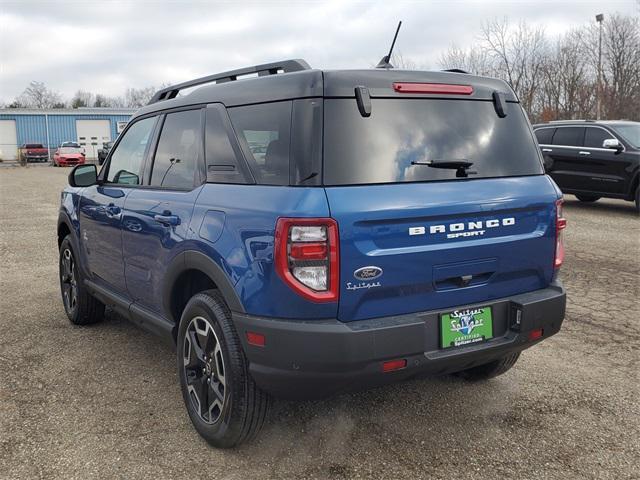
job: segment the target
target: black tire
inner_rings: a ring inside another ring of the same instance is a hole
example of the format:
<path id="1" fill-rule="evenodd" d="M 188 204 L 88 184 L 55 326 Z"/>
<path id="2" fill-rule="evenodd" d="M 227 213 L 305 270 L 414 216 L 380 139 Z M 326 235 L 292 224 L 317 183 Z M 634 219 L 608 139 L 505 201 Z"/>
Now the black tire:
<path id="1" fill-rule="evenodd" d="M 247 360 L 231 318 L 230 312 L 220 293 L 216 289 L 195 294 L 187 304 L 181 317 L 177 340 L 177 358 L 179 378 L 184 401 L 190 418 L 196 430 L 210 444 L 219 448 L 229 448 L 234 447 L 252 438 L 260 431 L 266 418 L 270 402 L 269 396 L 257 387 L 249 373 Z"/>
<path id="2" fill-rule="evenodd" d="M 490 379 L 503 374 L 513 367 L 520 355 L 520 351 L 515 353 L 510 354 L 502 358 L 489 363 L 458 372 L 454 374 L 469 381 L 480 381 Z"/>
<path id="3" fill-rule="evenodd" d="M 640 186 L 637 187 L 635 194 L 635 202 L 636 212 L 639 213 L 640 213 Z"/>
<path id="4" fill-rule="evenodd" d="M 76 255 L 71 240 L 70 235 L 67 235 L 61 243 L 59 253 L 59 278 L 63 303 L 67 316 L 72 323 L 76 325 L 86 325 L 100 322 L 104 317 L 105 306 L 88 292 L 82 281 L 81 271 L 77 264 Z"/>
<path id="5" fill-rule="evenodd" d="M 600 196 L 584 194 L 577 194 L 575 195 L 578 200 L 582 202 L 594 202 L 600 199 L 601 198 Z"/>

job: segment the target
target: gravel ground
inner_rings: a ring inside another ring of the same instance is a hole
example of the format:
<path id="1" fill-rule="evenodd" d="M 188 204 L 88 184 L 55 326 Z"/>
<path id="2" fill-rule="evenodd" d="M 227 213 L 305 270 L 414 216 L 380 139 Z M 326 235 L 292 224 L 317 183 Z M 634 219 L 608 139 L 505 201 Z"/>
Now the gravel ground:
<path id="1" fill-rule="evenodd" d="M 256 440 L 232 452 L 212 449 L 193 430 L 181 400 L 172 348 L 112 313 L 104 323 L 86 328 L 73 327 L 64 315 L 57 279 L 56 223 L 59 195 L 69 170 L 32 167 L 0 169 L 0 286 L 0 478 L 110 478 L 171 477 L 247 479 L 252 478 L 547 478 L 551 479 L 588 478 L 609 479 L 640 478 L 640 424 L 639 383 L 640 308 L 639 293 L 640 223 L 631 203 L 603 200 L 589 206 L 567 197 L 567 260 L 562 274 L 569 293 L 568 314 L 561 333 L 523 354 L 515 368 L 500 378 L 481 384 L 468 384 L 450 377 L 420 380 L 318 402 L 294 403 L 276 402 L 267 426 Z"/>

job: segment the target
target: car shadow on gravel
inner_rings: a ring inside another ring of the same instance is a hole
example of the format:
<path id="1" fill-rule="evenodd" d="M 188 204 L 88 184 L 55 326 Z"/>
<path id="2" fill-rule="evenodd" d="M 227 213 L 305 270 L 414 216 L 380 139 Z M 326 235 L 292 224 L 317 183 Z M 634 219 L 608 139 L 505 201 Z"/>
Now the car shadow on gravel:
<path id="1" fill-rule="evenodd" d="M 607 212 L 625 214 L 638 217 L 638 213 L 633 202 L 625 201 L 605 201 L 601 200 L 594 202 L 582 202 L 571 196 L 565 196 L 564 201 L 564 206 L 566 209 L 577 210 L 587 212 L 596 212 L 603 213 Z"/>

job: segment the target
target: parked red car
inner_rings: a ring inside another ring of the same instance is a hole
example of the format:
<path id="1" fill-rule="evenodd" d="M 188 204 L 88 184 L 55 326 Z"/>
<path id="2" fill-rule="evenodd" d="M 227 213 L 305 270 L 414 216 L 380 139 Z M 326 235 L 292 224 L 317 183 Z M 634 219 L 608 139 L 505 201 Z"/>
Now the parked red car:
<path id="1" fill-rule="evenodd" d="M 65 146 L 61 146 L 55 151 L 53 159 L 53 166 L 73 166 L 85 163 L 85 154 L 83 153 L 81 148 L 75 147 Z"/>

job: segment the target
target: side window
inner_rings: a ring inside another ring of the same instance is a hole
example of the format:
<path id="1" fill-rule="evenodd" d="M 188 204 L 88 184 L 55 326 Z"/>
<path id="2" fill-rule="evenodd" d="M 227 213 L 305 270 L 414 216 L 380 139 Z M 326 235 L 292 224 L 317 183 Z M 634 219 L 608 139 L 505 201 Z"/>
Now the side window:
<path id="1" fill-rule="evenodd" d="M 257 183 L 272 185 L 289 185 L 289 160 L 291 117 L 291 101 L 232 108 L 228 110 L 234 128 Z"/>
<path id="2" fill-rule="evenodd" d="M 225 118 L 224 107 L 220 106 L 212 106 L 206 109 L 205 150 L 205 155 L 207 167 L 207 181 L 215 183 L 247 183 L 247 180 L 241 158 L 242 154 L 238 147 L 234 136 L 230 136 L 228 126 L 228 119 L 225 123 Z"/>
<path id="3" fill-rule="evenodd" d="M 197 109 L 167 114 L 164 121 L 155 154 L 152 169 L 150 184 L 154 186 L 161 186 L 182 189 L 192 189 L 196 183 L 196 178 L 199 178 L 199 164 L 201 157 L 201 110 Z"/>
<path id="4" fill-rule="evenodd" d="M 557 128 L 553 138 L 553 145 L 575 146 L 577 147 L 582 146 L 583 142 L 584 134 L 584 127 L 563 127 Z"/>
<path id="5" fill-rule="evenodd" d="M 588 127 L 586 129 L 585 142 L 584 146 L 592 148 L 603 148 L 603 144 L 604 140 L 614 138 L 614 137 L 605 130 L 600 128 Z"/>
<path id="6" fill-rule="evenodd" d="M 539 144 L 551 144 L 552 140 L 553 134 L 555 130 L 554 128 L 540 128 L 534 132 L 536 137 Z"/>
<path id="7" fill-rule="evenodd" d="M 140 171 L 154 126 L 156 121 L 156 117 L 150 117 L 136 122 L 125 132 L 123 137 L 112 154 L 108 168 L 107 183 L 136 185 L 140 185 Z"/>

